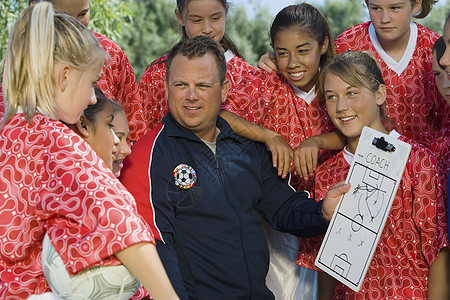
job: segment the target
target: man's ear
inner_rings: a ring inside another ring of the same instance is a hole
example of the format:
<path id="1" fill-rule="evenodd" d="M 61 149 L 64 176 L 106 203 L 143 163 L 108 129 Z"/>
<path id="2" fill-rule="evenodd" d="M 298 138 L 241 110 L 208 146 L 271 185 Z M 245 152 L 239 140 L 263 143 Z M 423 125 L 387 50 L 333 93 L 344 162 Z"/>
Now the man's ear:
<path id="1" fill-rule="evenodd" d="M 165 97 L 167 100 L 168 98 L 168 85 L 167 78 L 165 78 L 164 81 Z"/>
<path id="2" fill-rule="evenodd" d="M 76 129 L 79 135 L 85 139 L 89 138 L 90 134 L 90 133 L 92 130 L 92 123 L 83 115 L 81 115 L 79 119 L 75 125 L 76 127 Z"/>
<path id="3" fill-rule="evenodd" d="M 230 81 L 227 79 L 225 79 L 221 92 L 221 98 L 222 96 L 221 103 L 224 103 L 226 101 L 228 93 L 229 93 L 230 85 Z"/>

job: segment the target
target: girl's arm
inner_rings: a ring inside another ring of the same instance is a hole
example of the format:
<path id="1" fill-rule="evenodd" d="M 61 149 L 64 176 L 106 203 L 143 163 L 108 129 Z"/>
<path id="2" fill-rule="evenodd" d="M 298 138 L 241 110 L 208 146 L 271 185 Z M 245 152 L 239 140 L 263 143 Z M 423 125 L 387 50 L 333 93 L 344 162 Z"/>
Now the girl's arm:
<path id="1" fill-rule="evenodd" d="M 439 254 L 435 261 L 431 265 L 429 271 L 428 292 L 427 299 L 444 299 L 450 299 L 450 284 L 449 286 L 450 278 L 450 255 L 449 248 L 446 247 L 440 250 Z"/>
<path id="2" fill-rule="evenodd" d="M 272 156 L 273 166 L 278 168 L 278 174 L 284 178 L 286 177 L 290 169 L 290 163 L 293 153 L 292 149 L 289 145 L 278 133 L 258 125 L 254 124 L 235 114 L 225 110 L 220 110 L 220 116 L 227 121 L 235 133 L 251 140 L 265 143 L 271 152 Z"/>
<path id="3" fill-rule="evenodd" d="M 343 149 L 347 142 L 346 137 L 338 131 L 333 132 L 325 133 L 324 134 L 313 136 L 306 139 L 300 144 L 294 152 L 293 160 L 295 168 L 297 174 L 307 180 L 309 176 L 313 175 L 317 165 L 319 149 L 330 150 L 339 150 Z"/>
<path id="4" fill-rule="evenodd" d="M 139 279 L 146 289 L 154 299 L 179 299 L 171 284 L 154 245 L 150 243 L 143 242 L 131 246 L 115 253 L 115 255 L 128 270 Z"/>
<path id="5" fill-rule="evenodd" d="M 254 67 L 255 70 L 264 70 L 268 72 L 278 72 L 278 67 L 276 62 L 275 55 L 273 52 L 266 52 L 266 53 L 262 55 L 257 63 Z"/>

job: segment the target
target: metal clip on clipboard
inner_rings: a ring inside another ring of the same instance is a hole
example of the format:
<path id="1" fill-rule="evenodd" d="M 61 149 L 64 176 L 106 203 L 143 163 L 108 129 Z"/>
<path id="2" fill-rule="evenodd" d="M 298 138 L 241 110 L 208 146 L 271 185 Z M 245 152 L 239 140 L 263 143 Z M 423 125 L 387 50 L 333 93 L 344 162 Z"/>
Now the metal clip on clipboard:
<path id="1" fill-rule="evenodd" d="M 376 146 L 378 148 L 384 151 L 389 152 L 393 152 L 397 149 L 394 146 L 386 141 L 385 141 L 384 137 L 376 138 L 375 136 L 372 141 L 372 144 Z"/>

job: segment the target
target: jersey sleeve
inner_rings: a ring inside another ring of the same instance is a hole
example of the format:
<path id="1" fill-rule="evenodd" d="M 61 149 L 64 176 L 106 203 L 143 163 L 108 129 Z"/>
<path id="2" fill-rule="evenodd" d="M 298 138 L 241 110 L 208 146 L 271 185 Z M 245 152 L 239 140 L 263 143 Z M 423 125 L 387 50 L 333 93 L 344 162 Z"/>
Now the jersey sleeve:
<path id="1" fill-rule="evenodd" d="M 130 62 L 127 56 L 118 44 L 106 37 L 95 32 L 92 32 L 102 47 L 109 54 L 109 61 L 102 66 L 101 78 L 97 84 L 100 89 L 104 92 L 107 97 L 119 103 L 123 108 L 128 119 L 130 130 L 130 140 L 135 141 L 146 133 L 148 127 L 144 118 L 142 104 L 139 95 L 136 78 Z"/>
<path id="2" fill-rule="evenodd" d="M 335 43 L 335 49 L 336 55 L 340 54 L 348 50 L 354 50 L 361 51 L 369 49 L 365 49 L 366 45 L 370 44 L 370 40 L 368 32 L 368 28 L 370 24 L 371 21 L 355 25 L 341 33 L 335 40 L 334 45 Z"/>
<path id="3" fill-rule="evenodd" d="M 231 84 L 230 87 L 231 88 L 240 83 L 241 80 L 254 71 L 253 67 L 243 59 L 235 55 L 231 60 L 227 62 L 227 77 L 230 81 Z"/>
<path id="4" fill-rule="evenodd" d="M 47 217 L 46 230 L 55 248 L 64 262 L 68 271 L 72 275 L 87 268 L 101 264 L 120 264 L 113 254 L 118 251 L 140 242 L 154 242 L 153 236 L 144 221 L 138 213 L 133 197 L 115 177 L 106 165 L 89 146 L 86 142 L 67 128 L 67 133 L 53 132 L 48 139 L 47 151 L 44 151 L 41 179 L 40 183 L 41 187 L 38 198 L 38 208 Z"/>
<path id="5" fill-rule="evenodd" d="M 231 89 L 224 104 L 223 104 L 221 108 L 236 114 L 255 124 L 262 126 L 269 110 L 269 106 L 271 102 L 274 89 L 276 84 L 270 73 L 264 71 L 249 74 L 241 80 L 238 84 Z"/>
<path id="6" fill-rule="evenodd" d="M 168 112 L 168 104 L 165 95 L 165 88 L 164 84 L 166 73 L 165 63 L 166 55 L 156 60 L 149 65 L 141 77 L 138 88 L 140 97 L 143 105 L 144 118 L 150 131 L 161 123 L 163 118 Z"/>
<path id="7" fill-rule="evenodd" d="M 448 246 L 448 238 L 446 212 L 446 207 L 443 199 L 442 188 L 439 184 L 439 180 L 436 168 L 436 161 L 430 150 L 422 147 L 416 147 L 416 151 L 412 150 L 407 167 L 404 172 L 407 172 L 407 177 L 411 184 L 411 195 L 413 206 L 413 213 L 412 217 L 417 227 L 420 237 L 420 247 L 423 255 L 429 266 L 434 262 L 441 248 Z"/>

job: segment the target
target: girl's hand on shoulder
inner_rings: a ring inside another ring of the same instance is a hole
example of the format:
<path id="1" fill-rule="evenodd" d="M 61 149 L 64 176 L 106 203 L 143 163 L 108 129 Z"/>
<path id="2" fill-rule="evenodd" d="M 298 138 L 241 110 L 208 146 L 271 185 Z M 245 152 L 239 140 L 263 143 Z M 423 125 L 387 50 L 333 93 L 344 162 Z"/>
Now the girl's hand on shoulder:
<path id="1" fill-rule="evenodd" d="M 291 159 L 293 155 L 293 151 L 292 149 L 282 136 L 272 131 L 271 130 L 271 134 L 265 139 L 265 143 L 268 149 L 271 151 L 272 155 L 273 166 L 278 169 L 278 175 L 285 179 L 290 170 L 291 166 Z"/>
<path id="2" fill-rule="evenodd" d="M 255 70 L 264 70 L 268 72 L 278 72 L 278 67 L 276 62 L 275 55 L 273 52 L 268 52 L 264 54 L 263 54 L 257 63 L 254 67 Z"/>
<path id="3" fill-rule="evenodd" d="M 313 176 L 316 168 L 317 167 L 318 155 L 320 147 L 320 139 L 313 137 L 309 137 L 302 142 L 297 148 L 294 152 L 293 159 L 296 173 L 307 181 L 310 176 Z"/>

